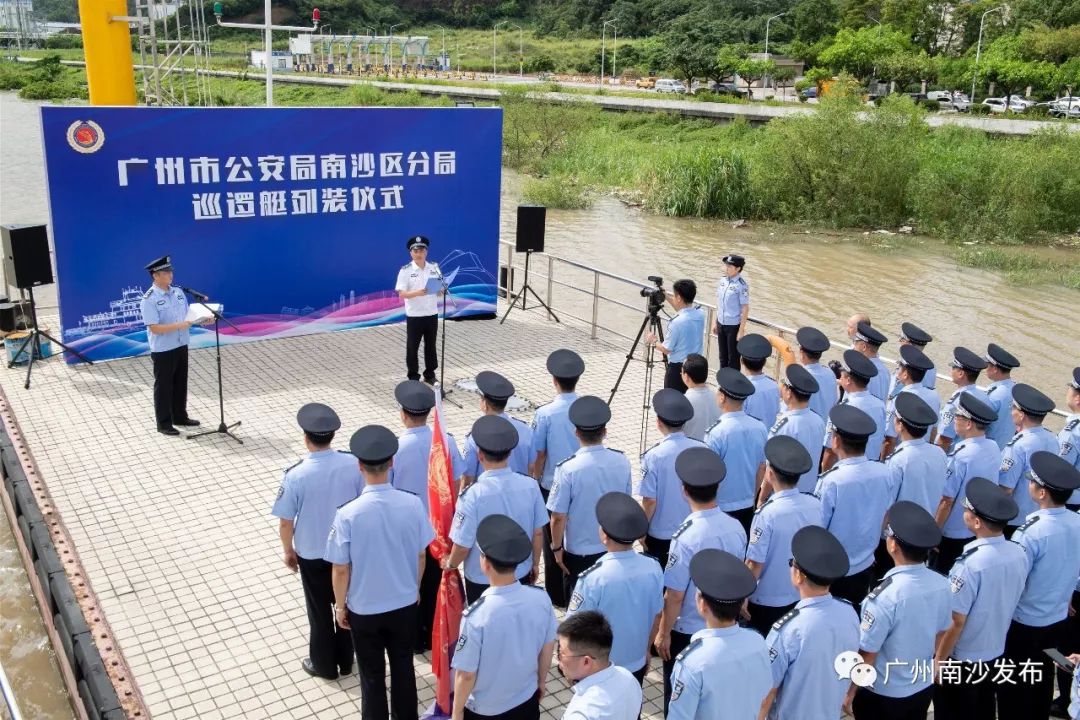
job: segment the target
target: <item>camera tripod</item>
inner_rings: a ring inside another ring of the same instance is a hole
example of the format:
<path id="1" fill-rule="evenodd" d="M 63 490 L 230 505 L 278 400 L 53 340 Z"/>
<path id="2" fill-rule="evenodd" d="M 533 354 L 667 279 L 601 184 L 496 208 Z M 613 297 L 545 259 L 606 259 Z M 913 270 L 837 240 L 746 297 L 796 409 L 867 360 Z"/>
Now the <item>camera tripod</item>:
<path id="1" fill-rule="evenodd" d="M 658 341 L 662 343 L 664 339 L 663 329 L 659 317 L 661 306 L 651 301 L 647 305 L 646 314 L 633 341 L 607 402 L 610 407 L 630 363 L 634 358 L 635 352 L 647 329 L 657 337 Z M 651 406 L 652 384 L 655 365 L 655 345 L 651 343 L 645 343 L 645 372 L 642 405 L 643 410 L 639 435 L 639 450 L 644 451 L 648 430 L 648 419 Z"/>
<path id="2" fill-rule="evenodd" d="M 27 353 L 27 371 L 24 389 L 30 390 L 32 372 L 35 360 L 46 359 L 41 357 L 41 337 L 59 346 L 63 351 L 71 353 L 81 361 L 91 365 L 93 364 L 91 360 L 78 351 L 61 342 L 47 332 L 39 328 L 36 312 L 36 305 L 33 292 L 33 287 L 28 287 L 32 324 L 28 335 L 22 342 L 8 364 L 8 368 L 12 368 L 23 354 Z"/>

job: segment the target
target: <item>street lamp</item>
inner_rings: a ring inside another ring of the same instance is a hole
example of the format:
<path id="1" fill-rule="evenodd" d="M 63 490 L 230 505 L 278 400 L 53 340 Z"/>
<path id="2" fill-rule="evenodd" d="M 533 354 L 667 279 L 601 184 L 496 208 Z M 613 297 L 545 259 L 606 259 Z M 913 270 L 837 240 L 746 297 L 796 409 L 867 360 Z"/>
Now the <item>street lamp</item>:
<path id="1" fill-rule="evenodd" d="M 615 25 L 615 20 L 605 20 L 602 25 L 602 57 L 600 79 L 599 77 L 601 88 L 602 86 L 605 72 L 606 48 L 606 29 L 609 24 L 613 26 Z M 617 27 L 615 30 L 617 37 Z M 613 78 L 614 76 L 614 70 L 613 72 Z"/>
<path id="2" fill-rule="evenodd" d="M 519 77 L 523 77 L 523 30 L 521 26 L 516 24 L 511 24 L 510 27 L 515 28 L 519 30 Z"/>
<path id="3" fill-rule="evenodd" d="M 492 79 L 494 82 L 497 72 L 496 60 L 497 44 L 497 28 L 510 22 L 505 20 L 497 23 L 493 27 L 492 63 L 493 63 Z"/>
<path id="4" fill-rule="evenodd" d="M 783 12 L 768 18 L 766 24 L 765 47 L 764 53 L 767 60 L 769 56 L 769 41 L 770 25 L 771 21 L 789 13 Z"/>
<path id="5" fill-rule="evenodd" d="M 979 31 L 977 47 L 977 52 L 973 72 L 972 85 L 971 90 L 970 103 L 969 107 L 974 108 L 977 71 L 981 53 L 981 44 L 985 19 L 988 14 L 1006 9 L 1007 5 L 1000 5 L 984 12 L 981 17 Z"/>
<path id="6" fill-rule="evenodd" d="M 440 66 L 445 58 L 446 60 L 446 28 L 443 26 L 437 24 L 433 26 L 442 30 L 442 46 L 440 60 Z M 448 66 L 449 70 L 449 62 L 447 60 Z"/>
<path id="7" fill-rule="evenodd" d="M 396 27 L 402 27 L 405 23 L 400 23 L 391 25 L 388 31 L 389 39 L 389 57 L 388 66 L 392 71 L 393 65 L 393 32 Z"/>

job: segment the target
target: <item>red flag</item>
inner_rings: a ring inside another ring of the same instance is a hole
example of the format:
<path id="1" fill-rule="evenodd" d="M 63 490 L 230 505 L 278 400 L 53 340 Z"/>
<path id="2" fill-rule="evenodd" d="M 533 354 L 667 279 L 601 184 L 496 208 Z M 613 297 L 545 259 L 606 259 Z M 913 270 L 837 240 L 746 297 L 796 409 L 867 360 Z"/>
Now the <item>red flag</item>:
<path id="1" fill-rule="evenodd" d="M 433 558 L 438 562 L 449 556 L 452 546 L 449 536 L 457 502 L 453 486 L 451 455 L 442 417 L 441 388 L 436 384 L 433 431 L 428 473 L 429 516 L 436 536 L 429 547 Z M 457 571 L 444 571 L 438 592 L 432 635 L 432 668 L 437 680 L 436 704 L 438 709 L 448 716 L 451 711 L 452 672 L 450 666 L 452 649 L 457 641 L 464 602 L 464 595 Z"/>

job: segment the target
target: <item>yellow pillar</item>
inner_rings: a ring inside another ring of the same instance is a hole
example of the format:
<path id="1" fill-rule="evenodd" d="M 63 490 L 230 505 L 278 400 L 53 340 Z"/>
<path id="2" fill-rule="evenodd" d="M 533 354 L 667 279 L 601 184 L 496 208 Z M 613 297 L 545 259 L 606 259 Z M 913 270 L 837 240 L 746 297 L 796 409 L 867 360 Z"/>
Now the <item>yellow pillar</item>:
<path id="1" fill-rule="evenodd" d="M 111 17 L 128 16 L 126 0 L 78 0 L 89 89 L 89 97 L 91 105 L 135 105 L 137 101 L 129 25 L 122 21 L 112 21 Z"/>

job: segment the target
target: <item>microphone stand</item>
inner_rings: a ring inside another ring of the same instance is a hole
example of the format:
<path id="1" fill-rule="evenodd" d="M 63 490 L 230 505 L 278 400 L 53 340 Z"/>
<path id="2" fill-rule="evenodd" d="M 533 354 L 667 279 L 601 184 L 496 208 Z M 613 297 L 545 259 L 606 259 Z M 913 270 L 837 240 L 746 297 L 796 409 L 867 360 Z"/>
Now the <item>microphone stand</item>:
<path id="1" fill-rule="evenodd" d="M 445 372 L 446 364 L 445 360 L 446 334 L 447 304 L 447 300 L 450 294 L 448 285 L 445 278 L 442 273 L 440 267 L 438 278 L 442 286 L 442 314 L 440 332 L 440 377 L 439 381 L 441 397 L 462 410 L 463 406 L 455 400 L 448 396 L 454 391 L 446 388 L 445 379 Z"/>
<path id="2" fill-rule="evenodd" d="M 243 440 L 233 433 L 232 429 L 240 425 L 242 421 L 237 421 L 231 424 L 226 424 L 225 420 L 223 392 L 220 335 L 220 322 L 224 322 L 239 333 L 243 333 L 236 325 L 229 321 L 220 313 L 205 303 L 210 298 L 202 293 L 197 293 L 189 289 L 183 289 L 198 300 L 197 305 L 201 305 L 214 316 L 216 364 L 219 404 L 219 424 L 217 428 L 186 435 L 187 439 L 192 439 L 212 434 L 222 434 L 243 445 Z"/>

